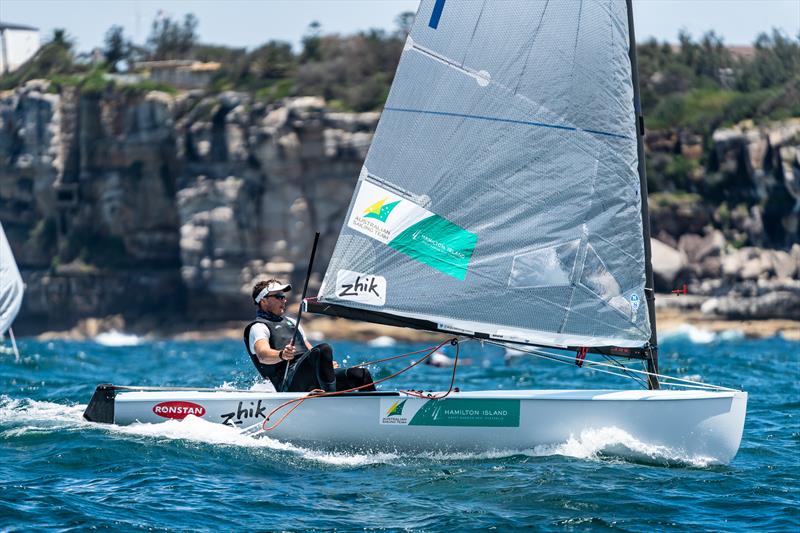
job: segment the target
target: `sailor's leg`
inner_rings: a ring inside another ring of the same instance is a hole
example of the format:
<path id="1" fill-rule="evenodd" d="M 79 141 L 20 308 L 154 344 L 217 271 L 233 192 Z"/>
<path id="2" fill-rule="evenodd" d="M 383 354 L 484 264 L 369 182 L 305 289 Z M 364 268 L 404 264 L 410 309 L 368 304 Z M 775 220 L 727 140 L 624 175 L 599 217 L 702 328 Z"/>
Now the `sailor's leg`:
<path id="1" fill-rule="evenodd" d="M 336 387 L 333 365 L 333 356 L 331 347 L 324 343 L 314 347 L 308 352 L 302 355 L 297 367 L 290 369 L 291 378 L 287 390 L 291 392 L 308 392 L 319 388 L 327 392 L 334 392 Z"/>
<path id="2" fill-rule="evenodd" d="M 326 392 L 334 392 L 336 389 L 336 379 L 333 366 L 333 355 L 332 348 L 325 342 L 314 347 L 309 355 L 313 357 L 316 367 L 316 375 L 319 383 L 319 387 Z"/>
<path id="3" fill-rule="evenodd" d="M 340 391 L 347 390 L 364 385 L 370 385 L 358 390 L 362 391 L 376 391 L 370 372 L 365 368 L 355 367 L 353 368 L 340 368 L 336 370 L 336 389 Z"/>

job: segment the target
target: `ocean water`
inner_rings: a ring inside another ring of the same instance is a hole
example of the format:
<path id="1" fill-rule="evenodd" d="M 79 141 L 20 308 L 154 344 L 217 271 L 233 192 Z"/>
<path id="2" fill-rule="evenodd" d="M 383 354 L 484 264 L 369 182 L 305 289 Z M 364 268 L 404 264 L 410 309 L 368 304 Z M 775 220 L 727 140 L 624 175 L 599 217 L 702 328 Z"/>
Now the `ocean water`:
<path id="1" fill-rule="evenodd" d="M 688 327 L 662 339 L 661 368 L 667 374 L 745 389 L 749 392 L 748 414 L 740 452 L 729 466 L 711 465 L 639 442 L 611 429 L 577 435 L 565 443 L 527 450 L 473 454 L 333 453 L 299 447 L 271 439 L 246 437 L 237 430 L 196 419 L 122 428 L 90 424 L 82 419 L 83 410 L 97 383 L 186 386 L 252 386 L 255 376 L 239 341 L 151 342 L 121 333 L 86 342 L 20 340 L 21 360 L 0 351 L 0 531 L 64 530 L 337 531 L 518 531 L 797 531 L 800 527 L 800 344 L 777 337 L 753 341 L 732 333 L 715 336 Z M 631 388 L 625 380 L 525 356 L 505 364 L 503 349 L 468 343 L 461 350 L 471 364 L 460 367 L 456 384 L 464 390 L 544 388 Z M 382 341 L 372 345 L 332 341 L 338 359 L 352 362 L 397 354 L 426 346 Z M 394 384 L 401 388 L 447 389 L 450 369 L 423 366 L 402 375 Z M 641 461 L 622 460 L 612 452 L 621 445 L 640 452 Z M 404 363 L 394 362 L 372 370 L 379 378 L 401 368 Z"/>

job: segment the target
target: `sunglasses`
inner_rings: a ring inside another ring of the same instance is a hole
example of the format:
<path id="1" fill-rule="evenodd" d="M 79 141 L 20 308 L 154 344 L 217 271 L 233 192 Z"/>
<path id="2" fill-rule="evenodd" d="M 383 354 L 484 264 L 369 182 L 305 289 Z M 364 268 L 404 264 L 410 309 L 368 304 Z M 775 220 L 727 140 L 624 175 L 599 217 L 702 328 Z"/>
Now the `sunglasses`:
<path id="1" fill-rule="evenodd" d="M 286 299 L 286 295 L 282 293 L 278 293 L 280 294 L 268 295 L 268 297 L 270 297 L 275 298 L 279 300 L 284 300 Z"/>

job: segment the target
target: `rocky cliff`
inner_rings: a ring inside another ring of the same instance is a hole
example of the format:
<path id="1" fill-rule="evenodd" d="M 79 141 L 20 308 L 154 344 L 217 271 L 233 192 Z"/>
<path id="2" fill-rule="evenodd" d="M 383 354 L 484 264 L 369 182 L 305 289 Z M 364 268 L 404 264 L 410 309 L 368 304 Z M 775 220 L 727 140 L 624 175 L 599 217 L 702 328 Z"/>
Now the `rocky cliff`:
<path id="1" fill-rule="evenodd" d="M 34 82 L 0 97 L 0 215 L 28 287 L 19 321 L 36 329 L 63 327 L 85 317 L 120 313 L 132 317 L 162 312 L 166 318 L 184 310 L 195 320 L 248 317 L 252 309 L 246 296 L 256 275 L 275 275 L 301 282 L 314 228 L 324 233 L 319 257 L 329 256 L 378 118 L 376 113 L 348 114 L 329 111 L 320 98 L 298 98 L 276 107 L 257 104 L 244 94 L 226 93 L 210 97 L 191 92 L 175 96 L 154 92 L 139 94 L 116 90 L 84 95 L 74 91 L 50 92 L 47 82 Z"/>
<path id="2" fill-rule="evenodd" d="M 36 331 L 68 326 L 82 318 L 120 314 L 130 317 L 161 315 L 166 321 L 182 315 L 193 321 L 243 318 L 253 310 L 246 295 L 257 276 L 279 276 L 301 284 L 314 229 L 323 232 L 313 287 L 328 261 L 379 114 L 332 112 L 319 97 L 296 98 L 268 106 L 243 93 L 205 94 L 193 91 L 176 95 L 111 88 L 93 92 L 52 88 L 47 82 L 37 81 L 0 95 L 0 216 L 28 286 L 19 323 Z M 701 194 L 657 196 L 651 198 L 654 234 L 666 247 L 655 258 L 660 290 L 685 280 L 699 291 L 705 282 L 725 278 L 727 256 L 764 253 L 736 250 L 743 245 L 766 246 L 784 250 L 771 268 L 751 280 L 757 284 L 776 279 L 798 280 L 800 252 L 790 248 L 797 240 L 800 170 L 800 119 L 763 128 L 747 124 L 714 133 L 712 156 L 688 132 L 656 132 L 647 138 L 656 173 L 665 156 L 701 161 L 691 168 L 690 177 L 708 188 L 710 201 Z M 709 295 L 731 290 L 749 278 L 705 290 Z M 729 313 L 721 303 L 711 311 Z"/>

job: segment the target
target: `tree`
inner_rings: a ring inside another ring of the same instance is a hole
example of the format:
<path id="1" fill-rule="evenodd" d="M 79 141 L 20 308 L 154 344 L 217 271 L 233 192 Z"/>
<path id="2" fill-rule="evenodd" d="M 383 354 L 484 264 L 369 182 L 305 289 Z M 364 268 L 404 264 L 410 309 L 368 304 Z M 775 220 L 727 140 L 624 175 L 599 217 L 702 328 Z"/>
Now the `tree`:
<path id="1" fill-rule="evenodd" d="M 397 27 L 397 32 L 401 38 L 405 38 L 410 32 L 414 22 L 415 18 L 415 13 L 408 11 L 399 14 L 395 17 L 394 21 Z"/>
<path id="2" fill-rule="evenodd" d="M 800 35 L 795 41 L 777 30 L 773 30 L 771 36 L 765 33 L 760 34 L 755 43 L 755 58 L 747 63 L 744 67 L 738 84 L 740 89 L 747 90 L 753 90 L 771 87 L 785 83 L 793 78 L 800 70 Z"/>
<path id="3" fill-rule="evenodd" d="M 271 41 L 266 44 L 254 50 L 249 55 L 249 71 L 256 79 L 265 80 L 276 80 L 285 78 L 294 75 L 295 65 L 295 59 L 289 43 L 276 41 Z"/>
<path id="4" fill-rule="evenodd" d="M 131 43 L 125 39 L 122 26 L 114 25 L 105 34 L 103 53 L 107 63 L 109 64 L 109 69 L 113 72 L 117 72 L 116 64 L 121 60 L 128 59 L 131 51 Z"/>
<path id="5" fill-rule="evenodd" d="M 301 56 L 301 62 L 304 63 L 314 61 L 319 61 L 321 58 L 321 39 L 322 25 L 317 21 L 312 21 L 307 28 L 306 35 L 302 38 L 303 49 Z"/>
<path id="6" fill-rule="evenodd" d="M 174 21 L 168 16 L 159 16 L 153 22 L 150 35 L 147 42 L 151 54 L 151 58 L 156 60 L 173 59 L 183 59 L 187 58 L 197 42 L 198 38 L 195 32 L 199 21 L 192 13 L 185 15 L 182 26 L 178 21 Z"/>
<path id="7" fill-rule="evenodd" d="M 46 77 L 52 74 L 56 74 L 69 73 L 72 69 L 74 64 L 73 43 L 71 38 L 64 29 L 56 28 L 53 32 L 52 38 L 38 51 L 30 65 L 32 68 L 31 73 L 36 72 L 35 77 Z"/>

